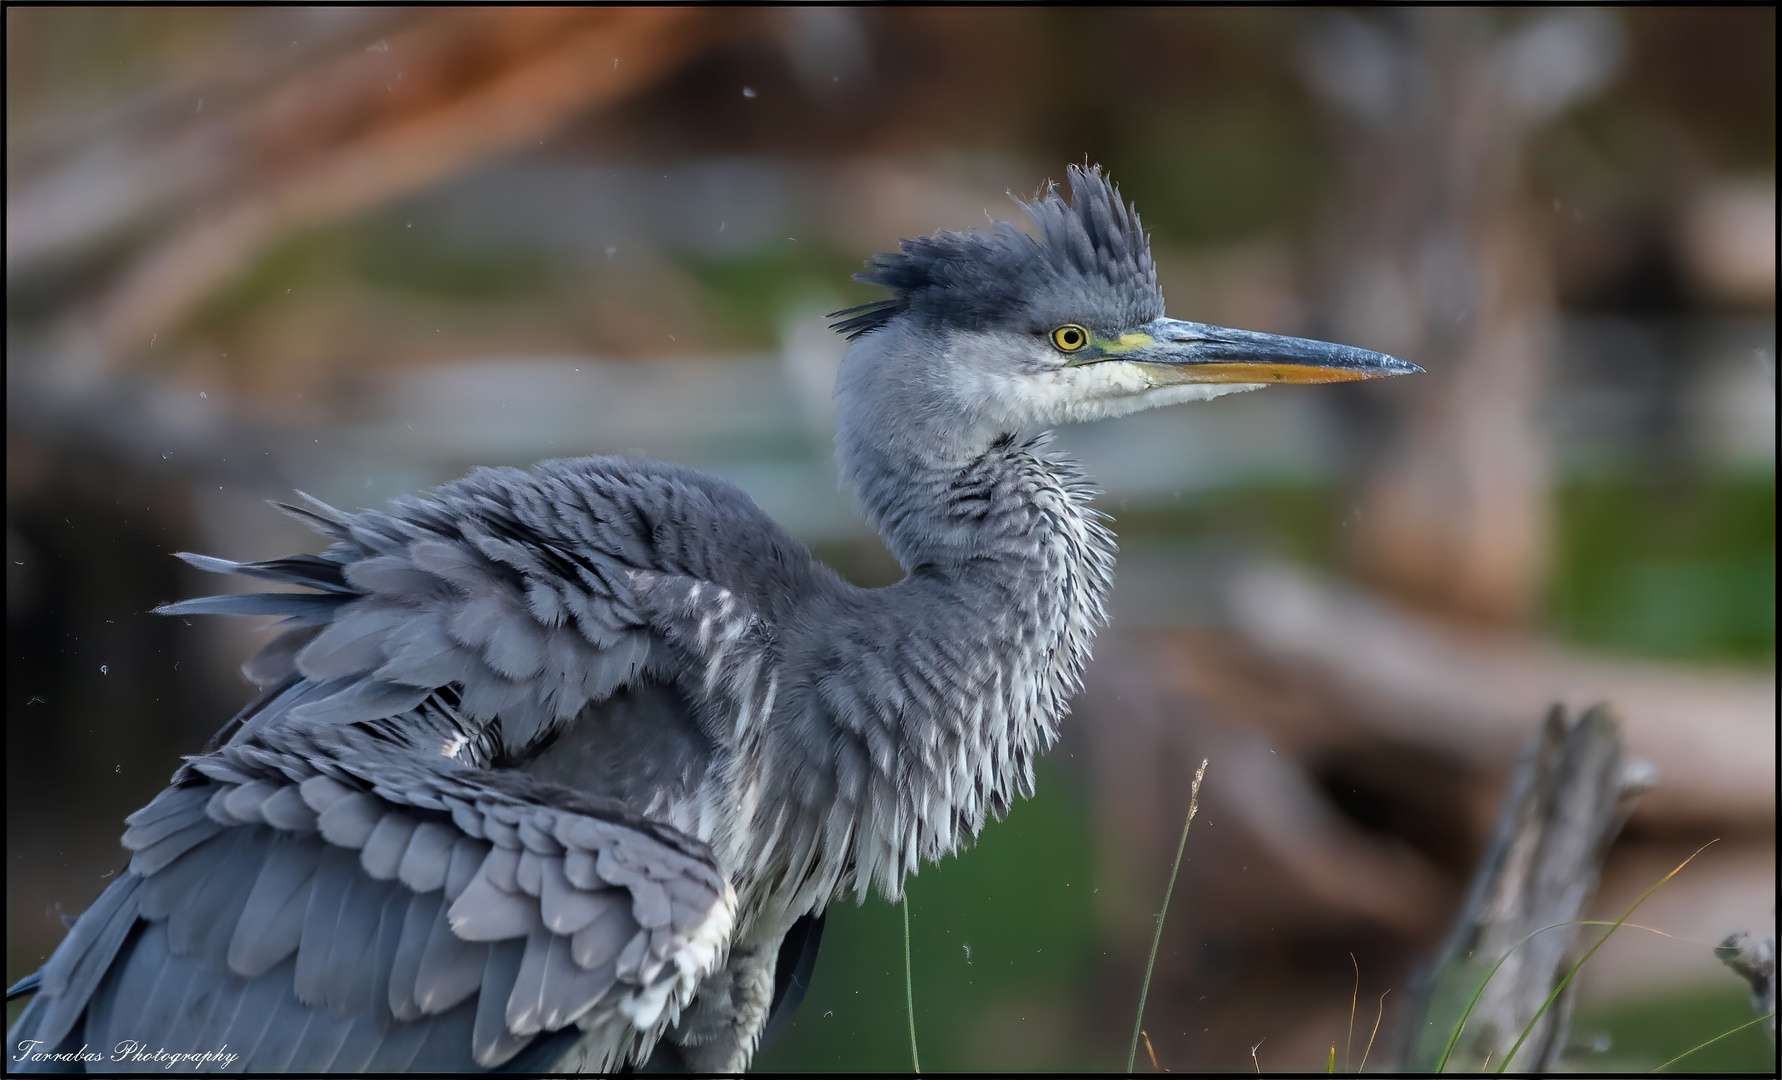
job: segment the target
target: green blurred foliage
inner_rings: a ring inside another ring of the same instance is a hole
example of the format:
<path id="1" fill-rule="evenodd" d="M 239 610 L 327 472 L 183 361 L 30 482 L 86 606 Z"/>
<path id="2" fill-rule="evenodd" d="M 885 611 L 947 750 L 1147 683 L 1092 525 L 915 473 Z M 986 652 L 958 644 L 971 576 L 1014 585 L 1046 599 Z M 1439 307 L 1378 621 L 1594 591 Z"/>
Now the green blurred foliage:
<path id="1" fill-rule="evenodd" d="M 1075 1031 L 1082 990 L 1089 983 L 1096 957 L 1089 803 L 1085 794 L 1059 766 L 1041 761 L 1035 798 L 1017 803 L 1004 821 L 987 826 L 977 847 L 927 867 L 909 883 L 913 986 L 917 1035 L 924 1071 L 977 1071 L 1109 1069 L 1117 1062 L 1088 1058 L 1091 1047 L 1113 1045 L 1117 1034 Z M 756 1060 L 757 1071 L 910 1071 L 901 912 L 876 894 L 862 906 L 842 901 L 831 906 L 811 988 L 782 1041 Z"/>
<path id="2" fill-rule="evenodd" d="M 1059 156 L 1067 160 L 1087 150 L 1120 180 L 1124 193 L 1144 209 L 1144 220 L 1162 245 L 1188 248 L 1275 236 L 1305 237 L 1313 226 L 1337 179 L 1333 148 L 1294 68 L 1290 46 L 1303 15 L 1263 9 L 1207 9 L 1079 14 L 1070 28 L 1088 55 L 1121 56 L 1142 39 L 1144 54 L 1170 57 L 1168 63 L 1135 63 L 1122 68 L 1117 78 L 1093 78 L 1080 87 L 1082 123 L 1064 126 L 1072 138 L 1060 140 Z"/>
<path id="3" fill-rule="evenodd" d="M 788 239 L 739 256 L 718 259 L 684 255 L 678 264 L 707 289 L 707 295 L 725 323 L 745 346 L 767 350 L 781 347 L 784 328 L 781 321 L 787 311 L 797 309 L 808 296 L 835 296 L 840 287 L 866 295 L 847 304 L 878 298 L 881 290 L 847 286 L 849 275 L 860 268 L 860 259 L 851 254 L 844 255 L 818 239 Z"/>
<path id="4" fill-rule="evenodd" d="M 357 279 L 374 287 L 446 301 L 501 300 L 531 296 L 549 289 L 558 270 L 557 260 L 540 247 L 516 241 L 468 241 L 456 239 L 442 229 L 413 229 L 413 223 L 381 214 L 357 231 L 351 253 L 351 270 Z"/>
<path id="5" fill-rule="evenodd" d="M 521 242 L 467 241 L 437 229 L 416 229 L 399 215 L 374 214 L 342 224 L 300 231 L 272 245 L 203 307 L 194 321 L 199 329 L 223 329 L 257 314 L 294 289 L 350 283 L 448 304 L 530 298 L 557 292 L 566 268 L 548 250 Z"/>
<path id="6" fill-rule="evenodd" d="M 1636 478 L 1567 483 L 1556 492 L 1558 531 L 1549 611 L 1553 628 L 1568 640 L 1626 654 L 1684 659 L 1762 662 L 1773 657 L 1775 648 L 1775 475 L 1723 473 L 1676 480 Z"/>
<path id="7" fill-rule="evenodd" d="M 1755 1016 L 1746 993 L 1730 973 L 1724 987 L 1583 1011 L 1572 1021 L 1573 1045 L 1583 1050 L 1572 1062 L 1577 1069 L 1611 1072 L 1647 1072 L 1710 1039 L 1749 1023 Z M 1672 1074 L 1731 1072 L 1777 1073 L 1776 1049 L 1759 1023 L 1687 1055 L 1666 1071 Z"/>
<path id="8" fill-rule="evenodd" d="M 1772 472 L 1720 471 L 1667 479 L 1632 475 L 1565 482 L 1555 491 L 1555 557 L 1547 607 L 1547 630 L 1565 641 L 1622 655 L 1743 664 L 1769 663 L 1775 653 L 1775 479 Z M 1217 538 L 1251 551 L 1266 551 L 1335 573 L 1341 568 L 1347 513 L 1342 490 L 1315 484 L 1276 483 L 1190 493 L 1171 503 L 1109 507 L 1117 534 L 1129 538 Z"/>
<path id="9" fill-rule="evenodd" d="M 338 280 L 359 234 L 358 222 L 351 225 L 301 230 L 267 247 L 245 272 L 232 279 L 200 308 L 191 321 L 200 332 L 228 328 L 256 314 L 280 295 L 305 286 Z"/>
<path id="10" fill-rule="evenodd" d="M 1210 96 L 1185 107 L 1179 102 L 1160 103 L 1135 114 L 1133 138 L 1122 139 L 1105 163 L 1128 195 L 1144 206 L 1144 221 L 1161 242 L 1188 247 L 1250 240 L 1260 235 L 1302 235 L 1325 201 L 1334 173 L 1304 112 L 1265 96 Z M 1144 199 L 1146 190 L 1165 197 Z"/>
<path id="11" fill-rule="evenodd" d="M 1186 493 L 1170 502 L 1103 506 L 1113 519 L 1112 528 L 1122 539 L 1161 539 L 1184 540 L 1212 538 L 1247 552 L 1267 553 L 1333 572 L 1340 568 L 1342 536 L 1348 519 L 1344 517 L 1343 492 L 1334 487 L 1311 483 L 1275 482 Z"/>

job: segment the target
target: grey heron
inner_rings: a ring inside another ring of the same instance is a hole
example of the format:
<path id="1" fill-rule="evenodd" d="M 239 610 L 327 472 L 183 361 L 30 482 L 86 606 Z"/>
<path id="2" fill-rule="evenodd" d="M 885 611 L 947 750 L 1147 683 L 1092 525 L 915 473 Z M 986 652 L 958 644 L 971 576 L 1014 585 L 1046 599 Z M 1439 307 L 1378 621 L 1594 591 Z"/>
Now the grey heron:
<path id="1" fill-rule="evenodd" d="M 12 1068 L 81 1067 L 80 1050 L 136 1041 L 163 1056 L 98 1063 L 103 1071 L 180 1065 L 274 1071 L 591 1070 L 647 1065 L 736 1073 L 797 1001 L 826 904 L 876 888 L 893 900 L 922 862 L 946 856 L 1032 788 L 1034 759 L 1055 740 L 1104 615 L 1115 550 L 1082 470 L 1046 448 L 1049 428 L 1285 382 L 1349 381 L 1420 370 L 1377 352 L 1166 318 L 1147 233 L 1100 169 L 1072 168 L 1069 203 L 1050 188 L 1027 205 L 1037 236 L 1009 226 L 909 240 L 856 275 L 891 297 L 834 314 L 850 342 L 836 385 L 838 460 L 865 516 L 907 573 L 887 588 L 857 588 L 824 566 L 728 482 L 676 465 L 606 456 L 482 470 L 379 511 L 341 512 L 311 499 L 287 508 L 333 541 L 323 553 L 246 563 L 182 554 L 193 567 L 303 586 L 309 591 L 214 596 L 166 605 L 165 613 L 282 615 L 281 633 L 247 665 L 264 690 L 177 771 L 168 789 L 128 819 L 129 866 L 80 918 L 41 970 L 14 990 L 36 993 L 9 1035 Z"/>

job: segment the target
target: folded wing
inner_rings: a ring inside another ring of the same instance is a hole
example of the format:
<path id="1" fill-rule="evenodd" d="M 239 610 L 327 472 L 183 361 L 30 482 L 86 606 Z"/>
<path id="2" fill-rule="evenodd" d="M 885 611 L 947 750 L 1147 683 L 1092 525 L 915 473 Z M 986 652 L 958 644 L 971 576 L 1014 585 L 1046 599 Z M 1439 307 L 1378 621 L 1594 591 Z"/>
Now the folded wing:
<path id="1" fill-rule="evenodd" d="M 503 1066 L 534 1045 L 573 1028 L 593 1041 L 591 1063 L 612 1069 L 683 1008 L 701 979 L 720 963 L 734 920 L 734 895 L 703 845 L 624 811 L 520 776 L 393 754 L 373 735 L 351 726 L 273 730 L 195 761 L 187 786 L 171 788 L 129 820 L 132 862 L 44 969 L 42 987 L 12 1037 L 109 1047 L 128 1041 L 191 1052 L 227 1047 L 249 1071 L 460 1070 Z"/>

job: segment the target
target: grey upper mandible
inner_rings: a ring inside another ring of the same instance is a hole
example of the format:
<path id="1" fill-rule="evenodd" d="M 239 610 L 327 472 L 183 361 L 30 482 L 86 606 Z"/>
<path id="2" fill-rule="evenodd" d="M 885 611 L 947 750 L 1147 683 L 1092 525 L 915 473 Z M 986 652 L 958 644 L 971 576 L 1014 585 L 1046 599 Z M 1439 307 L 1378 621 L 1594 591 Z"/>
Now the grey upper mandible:
<path id="1" fill-rule="evenodd" d="M 1069 205 L 1050 188 L 1027 207 L 1038 236 L 1010 227 L 906 241 L 859 276 L 893 295 L 837 315 L 852 340 L 837 383 L 837 457 L 863 512 L 907 573 L 896 585 L 865 590 L 840 579 L 726 481 L 675 465 L 606 456 L 482 470 L 381 511 L 341 512 L 310 499 L 286 508 L 332 540 L 325 552 L 244 564 L 185 554 L 192 566 L 307 588 L 170 603 L 168 614 L 279 614 L 283 632 L 247 666 L 264 689 L 128 823 L 129 867 L 81 917 L 42 969 L 13 990 L 36 995 L 8 1035 L 13 1069 L 68 1067 L 67 1055 L 132 1039 L 175 1053 L 236 1055 L 187 1062 L 262 1071 L 610 1070 L 629 1063 L 706 1072 L 740 1072 L 795 1005 L 810 972 L 825 905 L 876 887 L 894 900 L 921 863 L 950 853 L 1032 787 L 1034 758 L 1053 743 L 1104 615 L 1115 550 L 1082 470 L 1047 450 L 1047 428 L 1282 382 L 1340 381 L 1418 370 L 1375 352 L 1167 319 L 1141 222 L 1098 169 L 1071 168 Z"/>

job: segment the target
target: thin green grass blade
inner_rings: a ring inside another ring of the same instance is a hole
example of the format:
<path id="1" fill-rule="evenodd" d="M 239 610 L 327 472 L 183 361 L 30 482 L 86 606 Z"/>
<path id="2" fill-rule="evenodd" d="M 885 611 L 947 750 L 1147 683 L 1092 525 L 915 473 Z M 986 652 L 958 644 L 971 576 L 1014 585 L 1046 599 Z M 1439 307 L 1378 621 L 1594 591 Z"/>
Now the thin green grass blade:
<path id="1" fill-rule="evenodd" d="M 1204 758 L 1192 781 L 1189 807 L 1163 900 L 1163 905 L 1157 917 L 1153 940 L 1142 985 L 1125 1072 L 1131 1074 L 1133 1070 L 1148 993 L 1160 944 L 1164 921 L 1179 871 L 1190 827 L 1198 808 L 1198 795 L 1208 764 Z"/>
<path id="2" fill-rule="evenodd" d="M 1540 933 L 1570 924 L 1560 923 L 1540 928 L 1526 936 L 1509 949 L 1491 968 L 1475 990 L 1454 1029 L 1434 1070 L 1437 1074 L 1443 1072 L 1473 1010 L 1490 980 L 1513 953 L 1524 944 Z"/>
<path id="3" fill-rule="evenodd" d="M 1703 1042 L 1654 1068 L 1651 1072 L 1656 1073 L 1665 1069 L 1686 1057 L 1706 1047 L 1774 1017 L 1775 1013 L 1773 1012 L 1759 1016 L 1753 1020 Z"/>
<path id="4" fill-rule="evenodd" d="M 1652 932 L 1667 937 L 1675 936 L 1644 925 L 1604 920 L 1574 920 L 1563 923 L 1553 924 L 1538 929 L 1527 936 L 1505 953 L 1481 982 L 1463 1013 L 1434 1071 L 1442 1072 L 1465 1026 L 1466 1022 L 1489 980 L 1514 951 L 1537 935 L 1546 931 L 1568 926 L 1578 926 L 1628 927 Z"/>
<path id="5" fill-rule="evenodd" d="M 908 1020 L 913 1073 L 921 1073 L 919 1062 L 913 1006 L 913 987 L 911 957 L 911 940 L 908 909 L 909 903 L 907 890 L 900 906 L 902 912 L 905 971 L 906 1005 Z"/>
<path id="6" fill-rule="evenodd" d="M 1500 1075 L 1505 1072 L 1518 1051 L 1540 1019 L 1553 1004 L 1582 967 L 1633 914 L 1647 899 L 1692 861 L 1700 853 L 1717 840 L 1711 840 L 1643 893 L 1602 936 L 1568 971 L 1548 996 L 1520 1034 L 1498 1069 Z"/>
<path id="7" fill-rule="evenodd" d="M 1569 979 L 1615 930 L 1621 927 L 1648 898 L 1716 840 L 1704 845 L 1646 891 L 1614 923 L 1606 924 L 1598 920 L 1575 920 L 1541 927 L 1527 935 L 1510 948 L 1490 969 L 1475 990 L 1451 1034 L 1434 1071 L 1438 1073 L 1443 1072 L 1464 1030 L 1466 1023 L 1491 979 L 1515 951 L 1541 933 L 1564 926 L 1583 925 L 1609 925 L 1610 929 L 1573 968 L 1525 1029 L 1511 1052 L 1512 1057 L 1539 1017 L 1557 996 Z"/>

